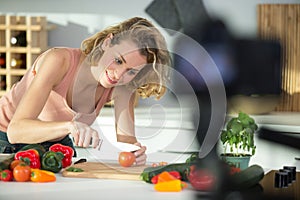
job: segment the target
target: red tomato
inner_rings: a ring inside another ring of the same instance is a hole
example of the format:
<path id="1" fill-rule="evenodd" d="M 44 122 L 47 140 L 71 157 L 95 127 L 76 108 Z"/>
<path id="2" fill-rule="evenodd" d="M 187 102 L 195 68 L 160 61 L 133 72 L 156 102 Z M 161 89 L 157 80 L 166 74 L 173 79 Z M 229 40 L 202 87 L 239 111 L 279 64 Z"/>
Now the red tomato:
<path id="1" fill-rule="evenodd" d="M 214 174 L 210 171 L 207 169 L 196 169 L 195 167 L 191 167 L 191 169 L 188 179 L 192 187 L 197 190 L 206 191 L 212 191 L 215 187 L 216 182 L 216 178 Z"/>
<path id="2" fill-rule="evenodd" d="M 10 164 L 10 170 L 14 171 L 13 170 L 14 168 L 21 163 L 25 163 L 23 161 L 19 160 L 13 160 Z"/>
<path id="3" fill-rule="evenodd" d="M 124 167 L 128 167 L 132 166 L 135 161 L 135 155 L 133 153 L 129 152 L 121 152 L 119 155 L 119 164 Z"/>
<path id="4" fill-rule="evenodd" d="M 13 175 L 14 179 L 18 182 L 25 182 L 30 180 L 31 176 L 31 169 L 28 165 L 20 164 L 16 166 L 13 171 Z"/>

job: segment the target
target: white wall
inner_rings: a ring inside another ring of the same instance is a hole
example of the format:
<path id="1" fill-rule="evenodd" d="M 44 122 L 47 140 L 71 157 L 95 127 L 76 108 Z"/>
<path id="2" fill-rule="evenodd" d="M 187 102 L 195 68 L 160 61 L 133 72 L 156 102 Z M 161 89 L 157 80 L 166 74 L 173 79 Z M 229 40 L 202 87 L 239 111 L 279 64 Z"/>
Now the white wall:
<path id="1" fill-rule="evenodd" d="M 81 41 L 95 32 L 115 23 L 134 16 L 142 16 L 147 17 L 143 10 L 152 0 L 145 0 L 141 1 L 137 0 L 131 0 L 129 5 L 128 1 L 112 0 L 108 1 L 98 0 L 90 0 L 86 1 L 80 0 L 51 0 L 53 1 L 41 0 L 37 1 L 33 0 L 12 0 L 8 1 L 4 0 L 0 0 L 0 14 L 25 15 L 35 15 L 46 16 L 49 22 L 50 23 L 55 23 L 57 28 L 49 32 L 49 46 L 60 46 L 79 47 Z M 135 5 L 133 9 L 133 5 Z"/>
<path id="2" fill-rule="evenodd" d="M 83 39 L 87 37 L 96 31 L 101 29 L 107 26 L 133 16 L 140 16 L 150 18 L 144 10 L 153 0 L 108 0 L 50 0 L 0 0 L 0 14 L 27 15 L 42 15 L 47 17 L 49 22 L 57 24 L 57 28 L 49 33 L 49 46 L 63 46 L 78 47 Z M 202 0 L 208 12 L 211 17 L 220 17 L 226 24 L 233 34 L 240 36 L 256 36 L 256 5 L 260 3 L 300 3 L 300 0 L 225 0 Z M 167 40 L 172 41 L 172 38 L 166 34 Z"/>
<path id="3" fill-rule="evenodd" d="M 232 32 L 238 36 L 256 36 L 257 25 L 256 20 L 257 19 L 256 12 L 256 6 L 259 4 L 299 4 L 300 2 L 299 0 L 225 0 L 227 1 L 221 0 L 204 0 L 204 3 L 208 12 L 211 16 L 215 16 L 220 18 L 224 20 L 228 27 Z"/>

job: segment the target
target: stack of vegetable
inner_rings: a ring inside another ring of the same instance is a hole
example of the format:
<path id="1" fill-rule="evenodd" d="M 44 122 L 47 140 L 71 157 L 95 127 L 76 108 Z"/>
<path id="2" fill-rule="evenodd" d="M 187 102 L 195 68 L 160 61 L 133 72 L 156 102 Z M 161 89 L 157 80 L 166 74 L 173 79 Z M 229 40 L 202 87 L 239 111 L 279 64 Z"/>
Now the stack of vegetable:
<path id="1" fill-rule="evenodd" d="M 187 187 L 187 183 L 181 180 L 181 178 L 180 173 L 176 171 L 172 171 L 168 172 L 169 171 L 163 171 L 163 172 L 155 176 L 151 179 L 151 182 L 156 185 L 154 185 L 154 189 L 159 192 L 179 192 L 183 189 Z"/>
<path id="2" fill-rule="evenodd" d="M 209 174 L 209 170 L 198 170 L 196 167 L 199 161 L 197 154 L 192 154 L 186 161 L 185 163 L 176 163 L 160 165 L 149 167 L 145 169 L 140 176 L 143 181 L 154 184 L 154 189 L 157 191 L 171 192 L 180 191 L 188 186 L 187 183 L 189 183 L 193 188 L 197 190 L 208 191 L 212 190 L 214 186 L 216 178 L 214 174 L 210 173 Z M 168 179 L 170 181 L 164 181 Z"/>
<path id="3" fill-rule="evenodd" d="M 74 154 L 74 150 L 70 147 L 58 143 L 51 146 L 47 152 L 42 145 L 37 144 L 33 144 L 27 145 L 15 154 L 11 154 L 8 158 L 1 162 L 0 163 L 0 179 L 3 181 L 12 181 L 14 180 L 20 182 L 32 181 L 33 182 L 51 182 L 56 181 L 55 173 L 61 172 L 60 170 L 69 166 L 72 164 L 72 158 Z"/>
<path id="4" fill-rule="evenodd" d="M 212 164 L 204 164 L 208 160 L 199 159 L 197 154 L 192 154 L 186 161 L 185 163 L 175 163 L 163 165 L 149 167 L 144 169 L 140 176 L 142 180 L 148 183 L 154 184 L 154 189 L 157 191 L 172 192 L 176 191 L 180 191 L 188 185 L 185 183 L 189 183 L 192 189 L 200 191 L 210 192 L 214 192 L 219 190 L 225 185 L 227 189 L 234 190 L 240 190 L 249 188 L 253 187 L 258 184 L 260 180 L 264 177 L 264 171 L 261 166 L 257 165 L 253 165 L 244 170 L 233 169 L 225 163 L 217 161 Z M 224 177 L 228 177 L 225 181 Z M 167 182 L 162 180 L 170 180 Z"/>

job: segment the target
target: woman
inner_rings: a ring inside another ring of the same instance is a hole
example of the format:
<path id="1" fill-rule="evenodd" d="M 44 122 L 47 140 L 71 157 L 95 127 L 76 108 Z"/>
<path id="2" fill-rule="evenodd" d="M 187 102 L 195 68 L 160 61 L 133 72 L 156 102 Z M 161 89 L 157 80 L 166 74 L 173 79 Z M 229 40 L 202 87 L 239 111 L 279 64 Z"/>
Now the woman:
<path id="1" fill-rule="evenodd" d="M 146 162 L 146 147 L 141 145 L 135 138 L 134 127 L 134 104 L 136 94 L 142 97 L 154 96 L 158 99 L 165 93 L 164 83 L 168 78 L 168 67 L 170 59 L 164 38 L 150 22 L 143 18 L 135 17 L 97 33 L 82 42 L 81 49 L 67 48 L 53 48 L 40 55 L 31 68 L 24 76 L 0 101 L 1 110 L 0 115 L 0 153 L 9 153 L 17 151 L 26 144 L 39 143 L 47 147 L 54 143 L 60 143 L 71 146 L 75 145 L 81 147 L 87 147 L 91 144 L 95 148 L 99 143 L 100 139 L 97 131 L 90 127 L 99 114 L 104 104 L 112 100 L 114 102 L 117 139 L 123 142 L 131 143 L 141 147 L 136 153 L 136 164 L 141 165 Z"/>

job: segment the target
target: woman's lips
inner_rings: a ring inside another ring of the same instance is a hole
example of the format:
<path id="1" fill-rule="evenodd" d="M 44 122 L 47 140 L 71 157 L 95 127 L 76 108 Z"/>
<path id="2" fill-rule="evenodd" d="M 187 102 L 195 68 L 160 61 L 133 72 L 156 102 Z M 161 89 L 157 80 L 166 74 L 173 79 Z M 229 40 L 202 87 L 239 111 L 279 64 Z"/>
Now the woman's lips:
<path id="1" fill-rule="evenodd" d="M 109 77 L 109 76 L 107 71 L 106 70 L 106 75 L 107 79 L 110 84 L 116 84 L 118 82 L 113 80 Z"/>

